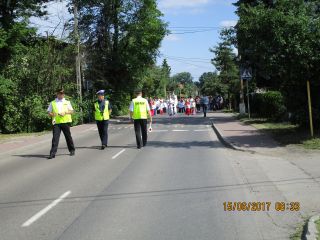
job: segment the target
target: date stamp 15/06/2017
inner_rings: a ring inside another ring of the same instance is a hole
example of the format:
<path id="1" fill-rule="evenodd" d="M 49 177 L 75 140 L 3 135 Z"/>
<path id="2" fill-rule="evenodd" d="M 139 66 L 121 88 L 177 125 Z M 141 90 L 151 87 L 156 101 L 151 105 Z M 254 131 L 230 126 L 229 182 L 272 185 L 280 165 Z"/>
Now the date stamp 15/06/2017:
<path id="1" fill-rule="evenodd" d="M 224 201 L 223 206 L 224 211 L 229 212 L 255 212 L 266 211 L 270 211 L 274 210 L 278 212 L 296 212 L 300 211 L 300 202 L 274 202 L 276 203 L 268 202 L 225 202 Z"/>

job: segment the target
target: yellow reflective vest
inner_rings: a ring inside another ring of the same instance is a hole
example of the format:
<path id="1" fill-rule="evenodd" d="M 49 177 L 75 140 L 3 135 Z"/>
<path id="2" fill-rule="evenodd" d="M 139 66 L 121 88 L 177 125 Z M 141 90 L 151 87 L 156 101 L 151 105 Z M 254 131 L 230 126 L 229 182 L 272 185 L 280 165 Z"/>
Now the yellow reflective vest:
<path id="1" fill-rule="evenodd" d="M 60 113 L 58 109 L 56 101 L 55 100 L 51 102 L 52 107 L 52 111 L 54 114 L 53 118 L 52 116 L 52 121 L 53 125 L 58 124 L 67 123 L 71 123 L 72 121 L 72 119 L 71 114 L 67 114 L 63 116 L 57 115 Z M 69 101 L 65 100 L 64 100 L 62 104 L 63 107 L 62 112 L 65 113 L 69 111 L 68 107 L 70 103 Z"/>
<path id="2" fill-rule="evenodd" d="M 133 118 L 134 120 L 141 119 L 147 119 L 148 114 L 147 105 L 148 103 L 146 99 L 142 98 L 136 98 L 132 100 L 133 102 Z"/>
<path id="3" fill-rule="evenodd" d="M 95 120 L 98 121 L 108 120 L 110 119 L 109 106 L 109 101 L 107 100 L 105 100 L 105 105 L 104 112 L 101 112 L 100 109 L 98 101 L 97 102 L 96 101 L 94 105 L 95 111 Z"/>

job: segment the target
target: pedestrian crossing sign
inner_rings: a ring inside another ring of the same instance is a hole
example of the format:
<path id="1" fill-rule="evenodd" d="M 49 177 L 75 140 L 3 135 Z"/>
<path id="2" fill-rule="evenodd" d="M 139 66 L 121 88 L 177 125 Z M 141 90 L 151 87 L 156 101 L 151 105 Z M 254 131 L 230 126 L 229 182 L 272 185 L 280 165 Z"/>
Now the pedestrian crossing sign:
<path id="1" fill-rule="evenodd" d="M 243 69 L 241 74 L 241 78 L 245 80 L 251 80 L 252 78 L 252 73 L 251 69 Z"/>

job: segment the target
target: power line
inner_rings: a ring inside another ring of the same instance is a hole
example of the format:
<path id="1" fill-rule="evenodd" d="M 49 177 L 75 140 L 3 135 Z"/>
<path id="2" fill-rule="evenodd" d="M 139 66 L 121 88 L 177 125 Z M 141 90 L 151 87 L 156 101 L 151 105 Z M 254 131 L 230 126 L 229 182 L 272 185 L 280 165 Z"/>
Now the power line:
<path id="1" fill-rule="evenodd" d="M 177 58 L 168 57 L 166 58 L 171 59 L 183 61 L 193 63 L 197 63 L 210 64 L 211 66 L 211 62 L 207 61 L 192 60 L 189 60 Z"/>
<path id="2" fill-rule="evenodd" d="M 179 35 L 190 34 L 201 33 L 215 31 L 218 29 L 203 29 L 203 30 L 183 31 L 179 32 L 175 31 L 170 32 L 169 34 L 171 35 L 175 34 L 173 35 Z"/>
<path id="3" fill-rule="evenodd" d="M 212 59 L 208 58 L 204 58 L 190 57 L 186 57 L 172 56 L 164 54 L 161 54 L 161 56 L 165 57 L 176 58 L 184 60 L 188 60 L 192 61 L 190 60 L 194 61 L 198 60 L 203 62 L 207 62 L 206 63 L 209 61 L 211 62 Z"/>
<path id="4" fill-rule="evenodd" d="M 195 26 L 188 26 L 184 27 L 180 26 L 178 27 L 170 26 L 167 28 L 172 29 L 221 29 L 225 27 L 219 26 L 215 26 L 205 27 L 197 26 L 199 27 Z"/>
<path id="5" fill-rule="evenodd" d="M 212 31 L 221 30 L 226 28 L 228 27 L 218 26 L 175 26 L 170 27 L 169 25 L 168 29 L 173 31 L 169 33 L 172 34 L 192 34 L 197 33 L 208 32 Z"/>
<path id="6" fill-rule="evenodd" d="M 167 58 L 173 61 L 181 62 L 188 65 L 194 66 L 198 68 L 208 69 L 210 67 L 208 66 L 198 65 L 191 63 L 190 63 L 186 61 L 180 60 L 179 59 Z"/>

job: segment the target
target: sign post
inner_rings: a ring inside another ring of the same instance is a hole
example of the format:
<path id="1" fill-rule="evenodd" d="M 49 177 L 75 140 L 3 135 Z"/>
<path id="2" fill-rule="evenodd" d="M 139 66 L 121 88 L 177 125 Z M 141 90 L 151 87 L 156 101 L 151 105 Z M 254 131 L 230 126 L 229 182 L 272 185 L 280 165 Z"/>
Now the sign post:
<path id="1" fill-rule="evenodd" d="M 314 135 L 313 119 L 312 108 L 311 94 L 310 87 L 310 81 L 307 81 L 307 89 L 308 97 L 309 113 L 310 129 L 311 136 L 313 139 Z"/>
<path id="2" fill-rule="evenodd" d="M 251 118 L 250 103 L 249 86 L 249 82 L 252 78 L 252 69 L 250 68 L 244 68 L 242 69 L 241 70 L 241 81 L 246 80 L 247 94 L 248 110 L 248 115 L 249 119 Z M 240 109 L 241 110 L 241 106 Z M 241 113 L 241 111 L 239 112 Z"/>
<path id="3" fill-rule="evenodd" d="M 240 74 L 240 98 L 239 111 L 240 115 L 244 115 L 246 112 L 246 108 L 244 100 L 244 86 L 242 77 Z"/>
<path id="4" fill-rule="evenodd" d="M 249 120 L 251 118 L 250 103 L 249 87 L 249 80 L 248 78 L 246 82 L 247 88 L 247 95 L 248 109 L 248 114 Z"/>

